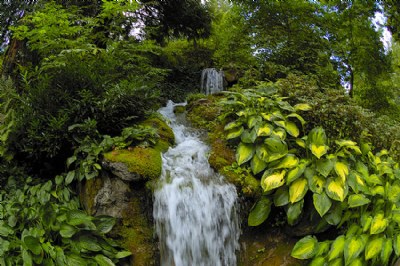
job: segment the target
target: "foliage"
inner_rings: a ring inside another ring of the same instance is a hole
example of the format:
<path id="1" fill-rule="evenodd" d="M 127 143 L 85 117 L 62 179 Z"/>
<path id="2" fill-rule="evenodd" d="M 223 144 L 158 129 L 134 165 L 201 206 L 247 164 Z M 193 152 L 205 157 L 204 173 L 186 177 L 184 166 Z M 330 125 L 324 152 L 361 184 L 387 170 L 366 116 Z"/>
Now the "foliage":
<path id="1" fill-rule="evenodd" d="M 259 88 L 230 93 L 222 103 L 224 109 L 221 117 L 227 121 L 225 127 L 227 139 L 232 139 L 236 147 L 236 162 L 240 167 L 251 169 L 254 175 L 260 179 L 260 185 L 264 193 L 251 210 L 248 219 L 249 225 L 255 226 L 264 222 L 268 217 L 272 206 L 283 208 L 289 225 L 295 225 L 303 216 L 305 198 L 312 198 L 313 207 L 322 219 L 317 228 L 322 228 L 328 225 L 335 226 L 340 230 L 337 239 L 318 242 L 316 237 L 307 236 L 296 243 L 291 255 L 300 259 L 313 259 L 313 265 L 322 265 L 329 262 L 349 265 L 350 263 L 385 265 L 394 261 L 399 255 L 397 246 L 399 225 L 398 221 L 400 186 L 400 165 L 394 161 L 386 149 L 374 154 L 367 138 L 362 138 L 359 146 L 355 141 L 344 139 L 330 140 L 322 127 L 315 127 L 310 130 L 304 130 L 307 121 L 297 112 L 310 111 L 311 105 L 299 103 L 293 106 L 276 95 L 274 89 L 263 84 Z"/>
<path id="2" fill-rule="evenodd" d="M 103 216 L 92 217 L 79 210 L 79 200 L 65 185 L 63 177 L 57 176 L 54 181 L 49 181 L 42 183 L 27 177 L 23 186 L 18 185 L 15 179 L 11 177 L 6 190 L 0 191 L 0 265 L 7 265 L 115 265 L 119 259 L 129 256 L 130 252 L 120 250 L 114 241 L 106 237 L 115 224 L 115 218 Z"/>

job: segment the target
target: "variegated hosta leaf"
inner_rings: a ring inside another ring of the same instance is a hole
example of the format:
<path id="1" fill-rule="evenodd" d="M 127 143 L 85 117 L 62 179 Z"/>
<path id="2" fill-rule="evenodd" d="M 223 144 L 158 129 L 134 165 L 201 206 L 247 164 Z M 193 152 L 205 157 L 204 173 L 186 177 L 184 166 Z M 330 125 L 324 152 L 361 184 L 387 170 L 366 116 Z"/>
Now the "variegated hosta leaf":
<path id="1" fill-rule="evenodd" d="M 236 120 L 236 121 L 231 122 L 226 125 L 225 124 L 224 130 L 227 130 L 225 131 L 240 127 L 243 125 L 243 122 L 241 121 Z"/>
<path id="2" fill-rule="evenodd" d="M 282 170 L 282 171 L 278 172 L 280 171 L 271 172 L 273 171 L 265 171 L 262 177 L 261 181 L 261 185 L 264 191 L 265 192 L 266 192 L 279 187 L 283 185 L 285 182 L 285 178 L 286 170 Z"/>
<path id="3" fill-rule="evenodd" d="M 291 184 L 289 188 L 289 199 L 290 203 L 294 203 L 299 201 L 303 199 L 308 190 L 308 186 L 307 179 L 303 178 L 301 178 L 296 180 L 292 183 Z"/>
<path id="4" fill-rule="evenodd" d="M 310 176 L 307 177 L 309 185 L 310 190 L 315 193 L 320 194 L 322 193 L 325 186 L 326 181 L 324 177 L 318 175 L 314 175 L 310 177 Z"/>
<path id="5" fill-rule="evenodd" d="M 239 165 L 241 165 L 246 162 L 252 159 L 253 156 L 255 152 L 255 148 L 253 144 L 250 144 L 240 143 L 237 148 L 236 153 L 236 160 Z"/>
<path id="6" fill-rule="evenodd" d="M 324 145 L 320 145 L 318 146 L 315 144 L 311 144 L 310 147 L 312 153 L 319 159 L 324 155 L 326 154 L 328 150 L 328 146 Z"/>
<path id="7" fill-rule="evenodd" d="M 304 200 L 302 200 L 291 205 L 290 202 L 287 209 L 287 216 L 288 224 L 290 225 L 294 225 L 300 216 L 300 215 L 302 212 L 303 207 L 304 203 Z"/>
<path id="8" fill-rule="evenodd" d="M 281 158 L 285 156 L 288 152 L 288 148 L 286 143 L 282 140 L 277 138 L 271 137 L 269 138 L 267 138 L 264 142 L 267 148 L 269 156 L 267 162 L 271 162 Z"/>
<path id="9" fill-rule="evenodd" d="M 286 139 L 286 135 L 287 135 L 285 130 L 282 128 L 278 127 L 274 129 L 271 136 L 279 139 L 284 140 Z"/>
<path id="10" fill-rule="evenodd" d="M 335 239 L 331 246 L 331 248 L 328 256 L 328 260 L 331 261 L 337 258 L 342 256 L 344 251 L 345 241 L 345 236 L 343 235 L 341 235 Z"/>
<path id="11" fill-rule="evenodd" d="M 251 162 L 250 167 L 251 165 L 251 169 L 254 175 L 256 175 L 262 171 L 267 167 L 267 163 L 263 160 L 259 158 L 257 154 L 255 154 L 252 159 Z"/>
<path id="12" fill-rule="evenodd" d="M 367 204 L 370 203 L 370 199 L 369 199 L 363 194 L 352 194 L 354 195 L 350 195 L 348 199 L 349 208 L 352 208 L 362 206 Z"/>
<path id="13" fill-rule="evenodd" d="M 267 145 L 263 144 L 258 144 L 260 145 L 257 145 L 256 149 L 256 153 L 259 158 L 266 162 L 270 161 L 269 160 L 269 154 L 268 150 Z"/>
<path id="14" fill-rule="evenodd" d="M 349 140 L 337 140 L 335 141 L 338 146 L 341 147 L 346 146 L 344 147 L 351 146 L 356 146 L 357 144 L 356 142 Z"/>
<path id="15" fill-rule="evenodd" d="M 355 236 L 354 236 L 347 239 L 346 238 L 344 249 L 344 256 L 346 265 L 350 264 L 353 261 L 359 256 L 364 249 L 365 245 L 364 241 L 359 237 Z"/>
<path id="16" fill-rule="evenodd" d="M 335 165 L 335 171 L 337 174 L 341 179 L 343 183 L 346 181 L 347 176 L 349 172 L 349 169 L 347 164 L 343 162 L 336 162 Z"/>
<path id="17" fill-rule="evenodd" d="M 389 259 L 392 253 L 393 249 L 392 240 L 391 238 L 388 238 L 384 240 L 383 248 L 381 252 L 381 257 L 382 265 L 389 265 Z"/>
<path id="18" fill-rule="evenodd" d="M 304 126 L 306 122 L 303 118 L 303 116 L 302 118 L 299 114 L 293 113 L 288 115 L 287 114 L 287 118 L 295 118 L 300 121 L 300 123 Z"/>
<path id="19" fill-rule="evenodd" d="M 315 257 L 319 256 L 323 256 L 327 255 L 327 254 L 329 251 L 330 245 L 331 243 L 328 239 L 327 241 L 319 242 L 318 249 L 315 255 Z"/>
<path id="20" fill-rule="evenodd" d="M 368 241 L 368 242 L 365 248 L 365 260 L 369 260 L 378 256 L 381 251 L 383 247 L 384 242 L 384 238 L 382 237 L 380 238 L 376 238 Z"/>
<path id="21" fill-rule="evenodd" d="M 310 105 L 306 103 L 299 103 L 301 104 L 296 104 L 294 107 L 295 110 L 297 111 L 301 110 L 299 111 L 308 111 L 312 109 L 311 105 Z"/>
<path id="22" fill-rule="evenodd" d="M 371 224 L 370 230 L 370 234 L 378 234 L 384 231 L 388 225 L 389 224 L 388 219 L 385 218 L 383 213 L 378 213 L 377 215 L 373 217 Z"/>
<path id="23" fill-rule="evenodd" d="M 274 129 L 274 128 L 271 124 L 267 123 L 264 123 L 262 126 L 258 127 L 257 132 L 257 136 L 270 136 L 272 133 Z"/>
<path id="24" fill-rule="evenodd" d="M 271 209 L 271 205 L 272 203 L 269 198 L 263 197 L 253 206 L 253 207 L 250 212 L 248 218 L 248 225 L 251 226 L 257 226 L 264 222 L 268 217 Z"/>
<path id="25" fill-rule="evenodd" d="M 255 129 L 249 130 L 250 129 L 246 129 L 242 132 L 241 137 L 241 141 L 245 143 L 252 144 L 254 143 L 257 137 Z"/>
<path id="26" fill-rule="evenodd" d="M 288 121 L 287 123 L 286 121 L 285 128 L 287 132 L 288 133 L 292 136 L 297 138 L 299 136 L 300 132 L 296 124 L 292 122 Z"/>
<path id="27" fill-rule="evenodd" d="M 304 148 L 306 148 L 306 145 L 304 140 L 302 139 L 296 139 L 296 144 L 301 147 Z"/>
<path id="28" fill-rule="evenodd" d="M 289 154 L 282 158 L 278 165 L 277 165 L 272 168 L 279 169 L 283 168 L 287 169 L 290 169 L 298 165 L 299 161 L 299 160 L 296 156 L 292 154 Z"/>
<path id="29" fill-rule="evenodd" d="M 313 236 L 306 236 L 298 241 L 295 245 L 291 253 L 291 256 L 298 259 L 308 259 L 312 258 L 315 254 L 318 248 L 318 240 Z"/>
<path id="30" fill-rule="evenodd" d="M 330 179 L 327 181 L 326 188 L 326 192 L 328 196 L 332 199 L 339 201 L 343 201 L 347 195 L 348 191 L 345 184 L 338 179 Z"/>
<path id="31" fill-rule="evenodd" d="M 317 172 L 318 172 L 323 176 L 327 178 L 334 166 L 334 161 L 331 159 L 319 159 L 316 163 L 316 168 Z"/>
<path id="32" fill-rule="evenodd" d="M 283 120 L 277 120 L 279 121 L 274 121 L 275 124 L 280 127 L 285 128 L 286 122 Z"/>
<path id="33" fill-rule="evenodd" d="M 306 168 L 306 164 L 304 163 L 302 163 L 297 166 L 289 171 L 287 177 L 287 185 L 288 185 L 295 180 L 301 176 L 304 172 Z"/>
<path id="34" fill-rule="evenodd" d="M 370 174 L 372 175 L 364 176 L 364 178 L 369 185 L 382 185 L 382 179 L 375 174 Z"/>
<path id="35" fill-rule="evenodd" d="M 260 123 L 261 123 L 262 119 L 262 117 L 261 117 L 257 115 L 258 116 L 250 116 L 248 119 L 248 126 L 249 128 L 253 128 L 256 125 Z"/>
<path id="36" fill-rule="evenodd" d="M 314 193 L 313 196 L 313 200 L 314 206 L 317 211 L 320 215 L 322 217 L 328 212 L 332 205 L 332 203 L 330 199 L 326 194 L 327 193 L 322 192 L 321 194 Z"/>
<path id="37" fill-rule="evenodd" d="M 229 130 L 228 131 L 226 135 L 226 139 L 233 139 L 239 137 L 240 137 L 244 130 L 244 129 L 242 126 L 240 127 L 233 128 Z"/>
<path id="38" fill-rule="evenodd" d="M 289 192 L 287 186 L 282 186 L 275 191 L 273 201 L 274 201 L 274 205 L 278 207 L 287 205 L 289 202 Z"/>
<path id="39" fill-rule="evenodd" d="M 308 139 L 307 137 L 308 143 L 313 144 L 318 147 L 318 146 L 322 146 L 326 145 L 327 141 L 327 137 L 325 133 L 325 130 L 321 127 L 317 127 L 313 129 L 312 129 L 308 135 Z"/>

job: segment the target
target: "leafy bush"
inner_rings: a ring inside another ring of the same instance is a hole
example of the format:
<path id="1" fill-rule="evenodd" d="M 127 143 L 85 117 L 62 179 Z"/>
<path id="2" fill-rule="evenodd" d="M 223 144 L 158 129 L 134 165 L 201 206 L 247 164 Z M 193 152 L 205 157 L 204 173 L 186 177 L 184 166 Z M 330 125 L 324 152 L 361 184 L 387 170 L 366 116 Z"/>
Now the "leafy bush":
<path id="1" fill-rule="evenodd" d="M 115 225 L 115 218 L 105 216 L 91 217 L 79 209 L 79 200 L 64 184 L 64 178 L 58 175 L 54 182 L 50 181 L 40 183 L 30 178 L 25 179 L 23 186 L 18 185 L 16 179 L 11 177 L 6 190 L 0 191 L 0 265 L 115 265 L 119 259 L 129 256 L 131 252 L 120 250 L 115 242 L 105 236 Z"/>

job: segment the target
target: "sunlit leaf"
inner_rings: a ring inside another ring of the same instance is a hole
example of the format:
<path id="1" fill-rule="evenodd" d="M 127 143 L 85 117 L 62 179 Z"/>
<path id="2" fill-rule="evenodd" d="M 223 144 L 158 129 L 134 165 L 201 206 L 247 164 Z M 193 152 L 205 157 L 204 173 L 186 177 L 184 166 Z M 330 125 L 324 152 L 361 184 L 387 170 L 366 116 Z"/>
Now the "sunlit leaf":
<path id="1" fill-rule="evenodd" d="M 258 116 L 250 116 L 248 119 L 248 126 L 249 128 L 253 128 L 254 126 L 258 124 L 262 121 L 262 117 L 257 115 Z"/>
<path id="2" fill-rule="evenodd" d="M 257 136 L 270 136 L 272 133 L 274 128 L 271 124 L 267 123 L 264 124 L 257 129 Z"/>
<path id="3" fill-rule="evenodd" d="M 231 129 L 227 132 L 226 137 L 226 139 L 233 139 L 241 136 L 244 130 L 244 128 L 242 127 L 238 127 Z"/>
<path id="4" fill-rule="evenodd" d="M 349 169 L 346 163 L 342 162 L 336 162 L 335 165 L 335 171 L 340 178 L 341 178 L 342 182 L 345 182 L 348 174 L 349 173 Z"/>
<path id="5" fill-rule="evenodd" d="M 299 103 L 301 104 L 296 104 L 294 107 L 296 111 L 308 111 L 312 109 L 311 105 L 310 105 L 306 103 Z"/>
<path id="6" fill-rule="evenodd" d="M 328 196 L 332 199 L 339 201 L 343 201 L 347 195 L 347 190 L 345 186 L 346 185 L 342 183 L 341 180 L 335 179 L 330 179 L 327 181 L 326 188 L 326 192 Z"/>
<path id="7" fill-rule="evenodd" d="M 236 120 L 236 121 L 231 122 L 226 125 L 225 124 L 224 130 L 230 130 L 232 129 L 241 127 L 243 124 L 243 122 L 241 121 Z"/>
<path id="8" fill-rule="evenodd" d="M 283 171 L 274 171 L 276 172 L 268 171 L 264 172 L 264 173 L 261 180 L 261 185 L 264 191 L 265 192 L 266 192 L 279 187 L 283 185 L 285 182 L 285 178 L 286 170 L 281 170 Z"/>
<path id="9" fill-rule="evenodd" d="M 255 152 L 255 148 L 253 144 L 250 144 L 240 143 L 237 148 L 236 153 L 236 160 L 239 165 L 241 165 L 246 162 L 252 159 L 253 156 Z"/>
<path id="10" fill-rule="evenodd" d="M 320 215 L 321 217 L 325 215 L 328 212 L 332 205 L 332 203 L 330 199 L 326 194 L 327 193 L 322 192 L 321 194 L 314 193 L 313 196 L 313 200 L 314 206 L 317 211 Z"/>
<path id="11" fill-rule="evenodd" d="M 370 203 L 370 201 L 365 195 L 361 194 L 353 194 L 349 196 L 348 200 L 349 208 L 352 208 L 362 206 L 366 204 Z"/>
<path id="12" fill-rule="evenodd" d="M 302 118 L 299 114 L 293 113 L 290 114 L 286 117 L 289 118 L 295 118 L 300 121 L 300 122 L 303 126 L 307 123 L 306 122 L 303 117 Z"/>
<path id="13" fill-rule="evenodd" d="M 275 169 L 283 169 L 281 168 L 289 169 L 294 167 L 298 165 L 299 161 L 299 160 L 296 156 L 292 154 L 288 154 L 280 161 L 278 165 L 274 166 Z"/>
<path id="14" fill-rule="evenodd" d="M 378 234 L 384 231 L 388 225 L 389 224 L 387 219 L 385 218 L 383 213 L 378 213 L 377 215 L 373 217 L 371 224 L 370 230 L 370 234 Z"/>
<path id="15" fill-rule="evenodd" d="M 307 179 L 303 178 L 301 178 L 294 181 L 294 182 L 290 184 L 289 191 L 289 199 L 290 203 L 294 203 L 299 201 L 303 199 L 308 190 L 308 186 Z"/>
<path id="16" fill-rule="evenodd" d="M 316 146 L 318 145 L 312 144 L 311 144 L 310 148 L 312 153 L 319 159 L 324 155 L 326 154 L 328 150 L 328 146 L 324 145 Z"/>
<path id="17" fill-rule="evenodd" d="M 298 139 L 295 140 L 297 145 L 303 148 L 306 148 L 306 145 L 304 140 L 296 138 Z"/>
<path id="18" fill-rule="evenodd" d="M 294 137 L 298 137 L 300 133 L 300 132 L 296 124 L 292 122 L 288 121 L 287 123 L 286 121 L 285 127 L 286 131 L 292 136 Z"/>
<path id="19" fill-rule="evenodd" d="M 384 238 L 376 238 L 369 241 L 368 242 L 365 248 L 365 260 L 368 260 L 374 258 L 379 255 L 383 247 L 384 242 Z"/>
<path id="20" fill-rule="evenodd" d="M 345 236 L 343 235 L 341 235 L 335 239 L 331 246 L 330 251 L 328 256 L 328 260 L 331 261 L 337 258 L 342 256 L 344 252 L 345 240 Z"/>
<path id="21" fill-rule="evenodd" d="M 264 197 L 262 197 L 253 207 L 250 212 L 248 218 L 248 225 L 251 226 L 257 226 L 264 222 L 268 217 L 271 209 L 271 202 L 268 198 Z"/>
<path id="22" fill-rule="evenodd" d="M 308 259 L 312 258 L 315 254 L 317 250 L 318 246 L 318 240 L 313 236 L 306 236 L 298 241 L 295 245 L 291 253 L 291 256 L 298 259 Z"/>
<path id="23" fill-rule="evenodd" d="M 304 172 L 306 168 L 306 164 L 304 163 L 302 163 L 289 171 L 287 177 L 287 181 L 286 181 L 288 185 L 295 180 L 301 176 Z"/>
<path id="24" fill-rule="evenodd" d="M 350 263 L 358 257 L 364 249 L 365 245 L 365 244 L 362 239 L 356 236 L 355 237 L 351 237 L 347 239 L 346 238 L 344 249 L 344 256 L 346 265 L 350 264 Z"/>

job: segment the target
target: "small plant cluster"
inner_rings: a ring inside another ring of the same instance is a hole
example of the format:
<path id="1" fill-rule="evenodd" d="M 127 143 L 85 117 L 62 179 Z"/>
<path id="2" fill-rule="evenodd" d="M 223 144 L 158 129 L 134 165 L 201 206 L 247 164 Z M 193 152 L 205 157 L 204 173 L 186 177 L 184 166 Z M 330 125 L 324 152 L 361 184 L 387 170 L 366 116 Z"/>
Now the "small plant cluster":
<path id="1" fill-rule="evenodd" d="M 10 178 L 6 190 L 0 190 L 0 265 L 110 265 L 114 265 L 118 260 L 128 256 L 132 253 L 120 249 L 114 241 L 106 237 L 107 233 L 111 231 L 115 223 L 115 219 L 107 216 L 92 217 L 79 209 L 79 200 L 66 185 L 62 176 L 57 176 L 54 181 L 40 182 L 31 178 L 26 178 L 23 187 L 18 186 L 15 178 Z"/>
<path id="2" fill-rule="evenodd" d="M 272 206 L 285 209 L 288 225 L 295 225 L 303 216 L 305 198 L 312 197 L 313 207 L 322 220 L 318 227 L 335 226 L 339 229 L 339 235 L 336 239 L 319 242 L 315 236 L 307 236 L 298 241 L 292 252 L 292 256 L 299 259 L 312 259 L 311 265 L 363 265 L 367 263 L 373 265 L 387 265 L 400 256 L 400 236 L 399 232 L 400 214 L 400 171 L 399 166 L 385 149 L 374 155 L 365 135 L 360 145 L 350 140 L 336 140 L 331 143 L 322 127 L 316 127 L 307 134 L 301 135 L 300 126 L 304 127 L 306 122 L 297 112 L 310 110 L 310 105 L 301 103 L 293 106 L 273 93 L 276 91 L 266 88 L 259 89 L 230 92 L 222 104 L 225 110 L 221 118 L 230 121 L 225 125 L 226 138 L 236 145 L 236 162 L 241 167 L 251 169 L 254 175 L 259 178 L 263 194 L 250 211 L 247 223 L 251 226 L 258 226 L 268 218 Z"/>

